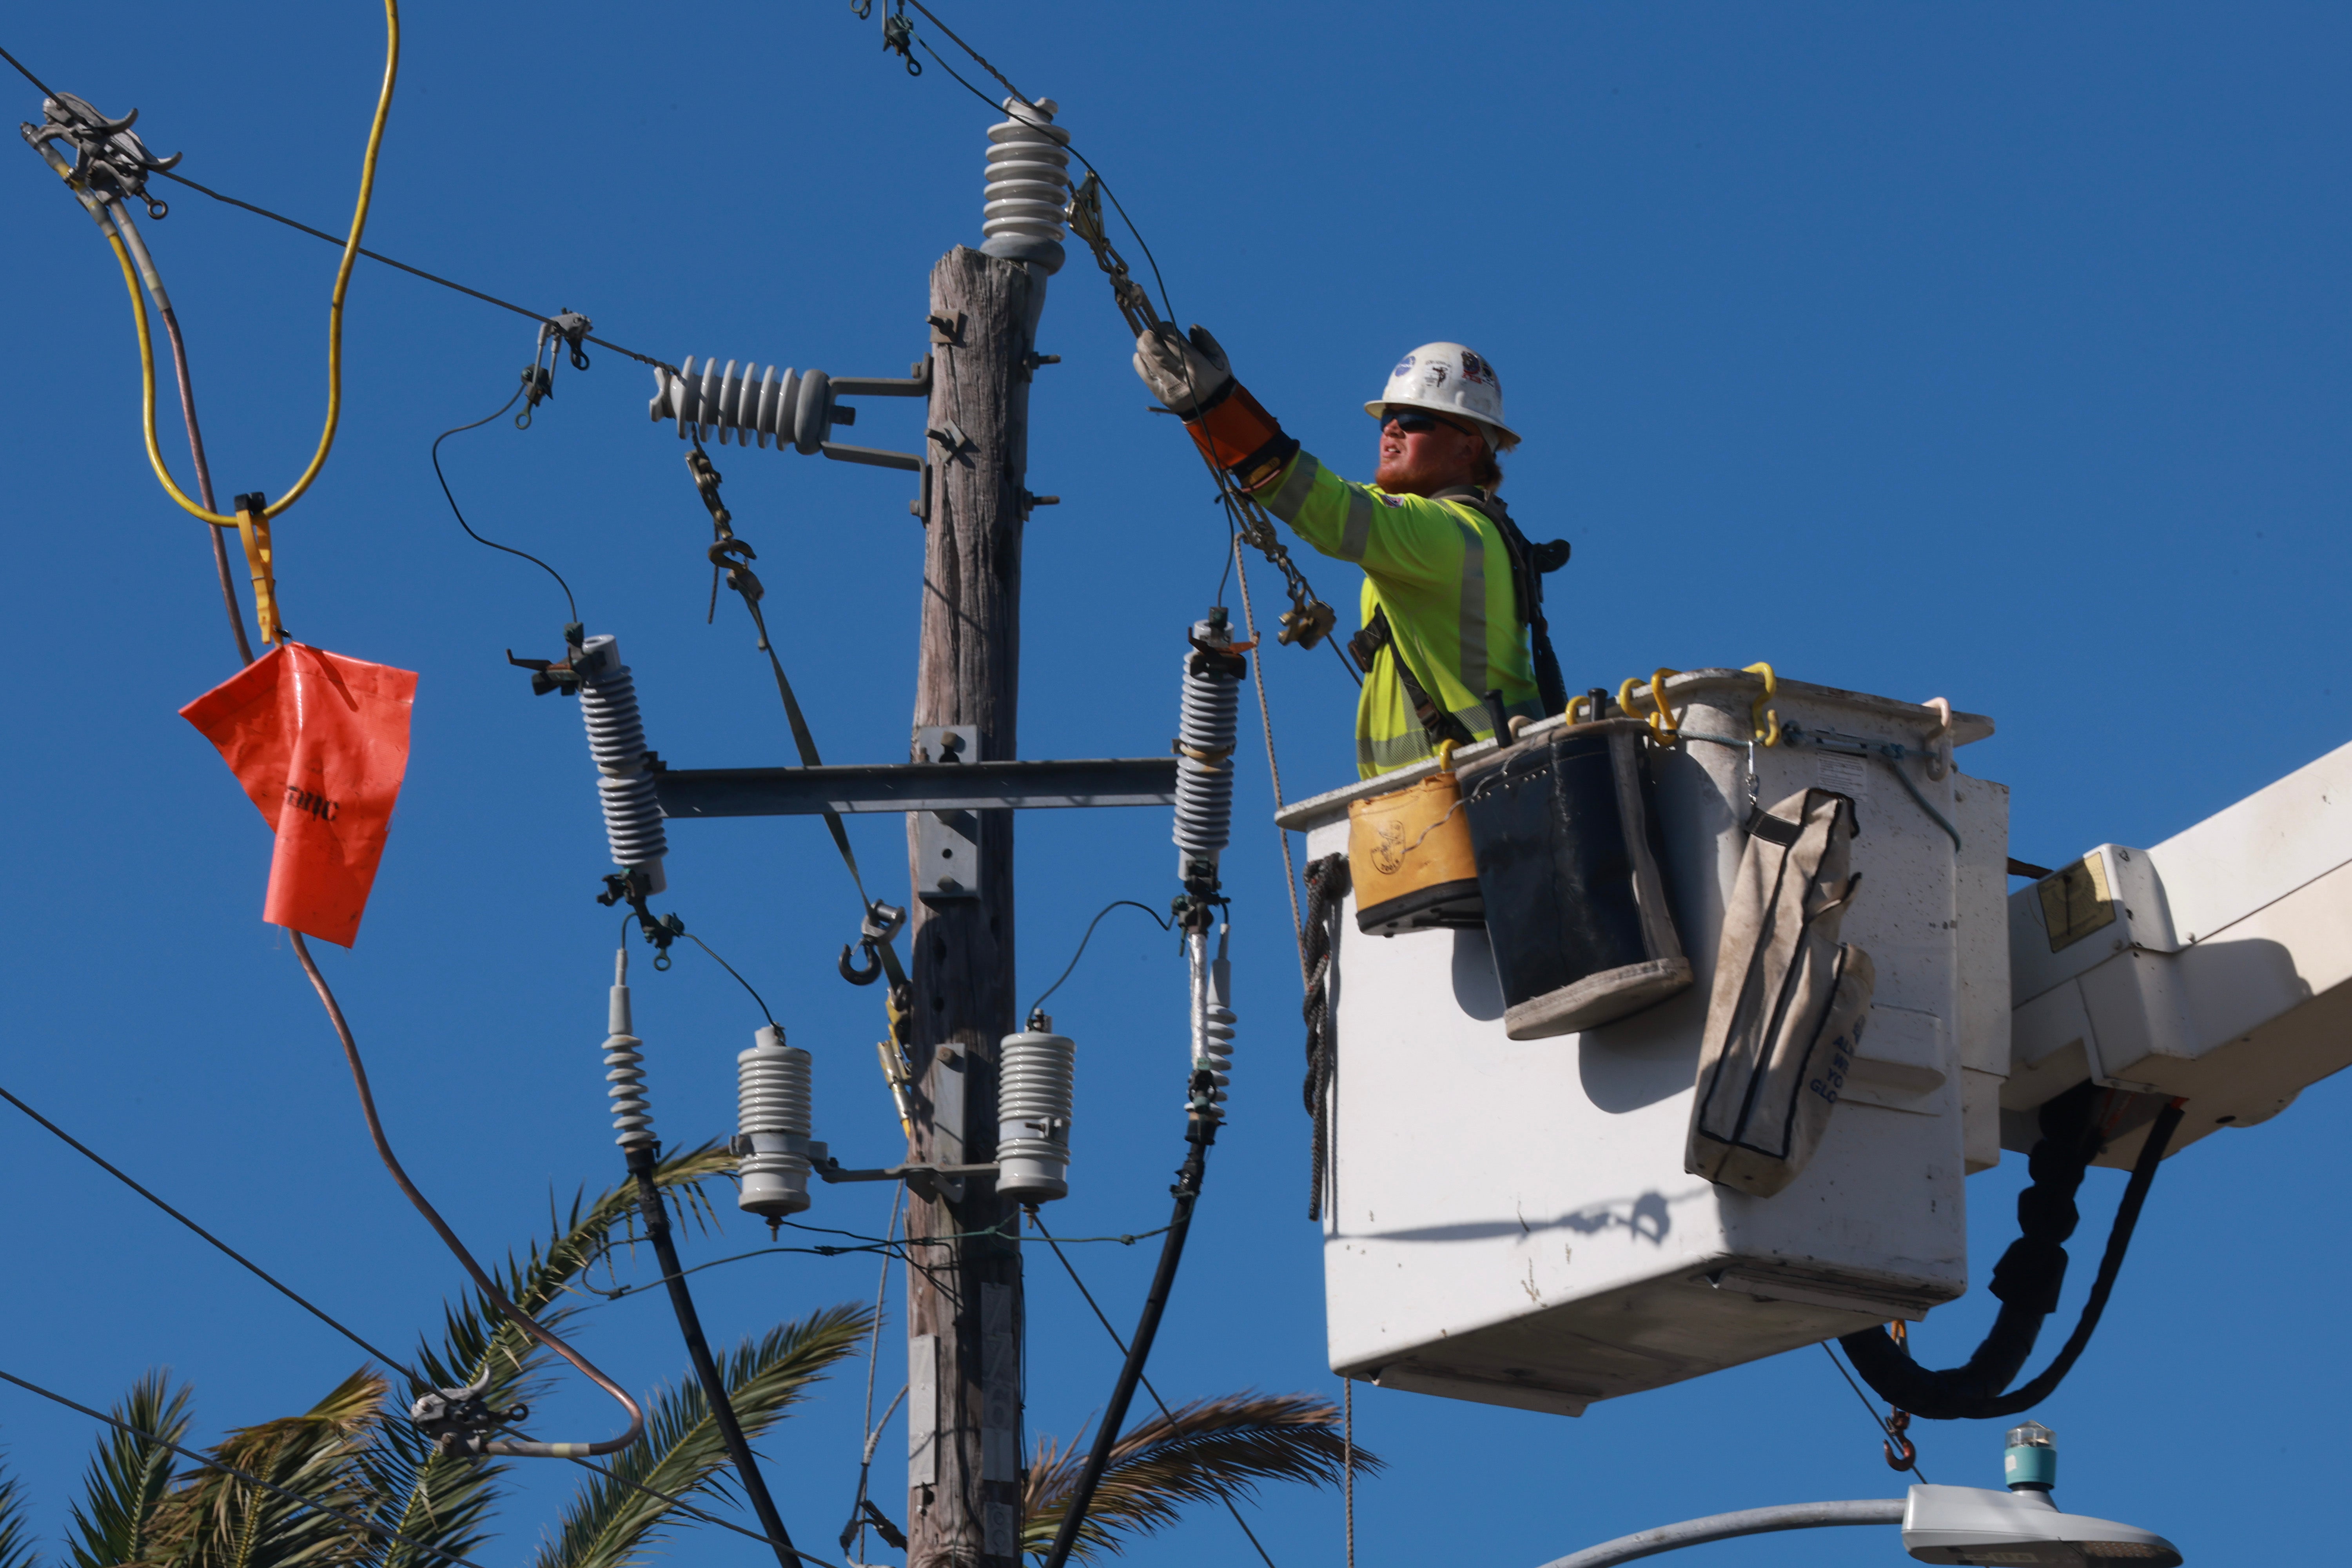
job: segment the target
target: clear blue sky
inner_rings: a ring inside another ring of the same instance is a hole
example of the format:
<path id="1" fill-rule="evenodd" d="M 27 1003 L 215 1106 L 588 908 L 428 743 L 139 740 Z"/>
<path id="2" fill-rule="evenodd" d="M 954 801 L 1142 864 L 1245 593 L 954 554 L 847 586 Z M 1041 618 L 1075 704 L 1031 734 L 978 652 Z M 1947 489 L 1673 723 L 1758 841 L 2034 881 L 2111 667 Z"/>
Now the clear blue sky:
<path id="1" fill-rule="evenodd" d="M 1767 658 L 1790 676 L 1912 698 L 1938 693 L 1995 717 L 1963 764 L 2014 787 L 2013 852 L 2043 862 L 2177 830 L 2352 737 L 2352 684 L 2336 693 L 2347 552 L 2347 234 L 2341 163 L 2352 111 L 2340 7 L 2305 5 L 956 5 L 948 16 L 1026 89 L 1063 108 L 1144 229 L 1184 320 L 1205 321 L 1309 448 L 1360 475 L 1372 433 L 1359 409 L 1402 349 L 1434 337 L 1475 344 L 1497 364 L 1527 438 L 1508 496 L 1576 560 L 1553 591 L 1570 684 Z M 363 1329 L 400 1343 L 433 1321 L 459 1278 L 366 1149 L 331 1036 L 280 938 L 258 921 L 268 843 L 215 754 L 174 715 L 230 670 L 201 528 L 160 494 L 140 452 L 135 357 L 122 289 L 89 223 L 27 153 L 0 161 L 12 716 L 7 1084 Z M 409 2 L 401 88 L 370 231 L 373 245 L 648 351 L 900 375 L 922 350 L 926 270 L 978 237 L 982 127 L 993 117 L 934 66 L 919 81 L 838 1 L 688 7 Z M 415 752 L 381 880 L 356 952 L 328 956 L 410 1163 L 478 1247 L 520 1244 L 549 1198 L 618 1177 L 602 1111 L 603 991 L 614 921 L 591 901 L 604 856 L 575 711 L 527 695 L 508 649 L 556 652 L 563 605 L 536 571 L 457 531 L 426 465 L 434 434 L 505 397 L 531 345 L 528 321 L 362 262 L 351 292 L 344 431 L 331 467 L 278 531 L 292 627 L 308 640 L 419 671 Z M 2196 1562 L 2291 1560 L 2335 1545 L 2328 1491 L 2346 1369 L 2318 1312 L 2352 1288 L 2338 1230 L 2333 1083 L 2166 1166 L 2121 1289 L 2089 1355 L 2040 1414 L 2064 1446 L 2062 1502 L 2166 1531 Z M 1391 1462 L 1360 1489 L 1359 1562 L 1533 1563 L 1645 1524 L 1774 1500 L 1893 1495 L 1873 1432 L 1817 1350 L 1600 1407 L 1580 1422 L 1370 1391 L 1359 1438 Z M 1213 589 L 1223 529 L 1170 424 L 1149 417 L 1101 280 L 1080 260 L 1055 282 L 1040 334 L 1024 638 L 1024 756 L 1144 754 L 1171 733 L 1181 626 Z M 559 386 L 528 433 L 498 425 L 451 441 L 450 476 L 478 527 L 549 556 L 571 577 L 591 629 L 619 633 L 647 703 L 653 743 L 681 765 L 787 761 L 788 741 L 739 611 L 706 629 L 703 519 L 669 431 L 646 423 L 650 375 L 618 354 Z M 144 1368 L 193 1379 L 206 1434 L 308 1406 L 357 1353 L 71 1155 L 0 1115 L 12 1258 L 0 1365 L 102 1404 Z M 5 45 L 58 85 L 117 111 L 194 177 L 333 229 L 347 212 L 381 51 L 381 14 L 366 2 L 26 8 Z M 1232 862 L 1241 968 L 1234 1119 L 1203 1208 L 1154 1375 L 1172 1396 L 1253 1386 L 1338 1393 L 1322 1360 L 1318 1236 L 1304 1215 L 1296 975 L 1268 796 L 1253 755 Z M 917 617 L 919 537 L 901 476 L 732 447 L 716 453 L 830 761 L 903 754 Z M 870 1047 L 878 1005 L 833 974 L 852 904 L 819 829 L 806 821 L 680 826 L 671 900 L 818 1054 L 823 1131 L 853 1159 L 897 1152 Z M 222 492 L 279 489 L 308 458 L 333 252 L 315 241 L 175 191 L 173 215 L 148 227 L 189 331 Z M 1181 969 L 1139 916 L 1115 915 L 1053 1010 L 1084 1050 L 1076 1193 L 1054 1216 L 1087 1234 L 1156 1226 L 1181 1152 Z M 1033 814 L 1021 823 L 1023 985 L 1048 980 L 1111 897 L 1171 891 L 1162 813 Z M 690 956 L 668 975 L 639 973 L 660 1129 L 674 1140 L 725 1131 L 732 1058 L 759 1019 L 730 982 Z M 1049 1260 L 1031 1273 L 1031 1431 L 1067 1436 L 1100 1405 L 1115 1357 Z M 770 1445 L 785 1514 L 826 1545 L 848 1506 L 859 1374 L 848 1371 Z M 713 1331 L 729 1339 L 826 1303 L 872 1296 L 870 1260 L 760 1259 L 699 1277 Z M 1344 782 L 1352 693 L 1325 655 L 1271 660 L 1292 794 Z M 0 1394 L 0 1439 L 53 1526 L 94 1436 L 80 1417 Z M 586 1342 L 633 1384 L 677 1376 L 685 1357 L 651 1300 L 589 1315 Z M 1336 1499 L 1275 1493 L 1258 1511 L 1283 1568 L 1339 1561 Z M 1890 1534 L 1852 1531 L 1707 1548 L 1728 1565 L 1900 1562 Z M 1920 1440 L 1936 1480 L 1998 1484 L 1998 1426 L 1929 1426 Z M 1977 1275 L 2011 1235 L 2021 1160 L 1970 1183 Z M 1134 1552 L 1139 1564 L 1238 1561 L 1239 1536 L 1217 1513 Z M 518 1561 L 571 1486 L 538 1470 L 485 1555 Z M 1092 1282 L 1130 1317 L 1150 1270 L 1147 1249 L 1088 1249 Z M 2064 1318 L 2071 1321 L 2122 1178 L 2094 1175 Z M 1981 1292 L 1937 1312 L 1922 1353 L 1958 1360 L 1989 1316 Z M 827 1192 L 812 1218 L 879 1225 L 877 1189 Z M 549 1424 L 604 1430 L 607 1407 L 575 1386 L 545 1405 Z M 858 439 L 911 447 L 911 407 L 875 404 Z M 706 1531 L 694 1561 L 757 1568 L 760 1549 Z M 892 861 L 894 824 L 856 829 L 869 868 Z M 1308 562 L 1335 603 L 1352 604 L 1347 569 Z"/>

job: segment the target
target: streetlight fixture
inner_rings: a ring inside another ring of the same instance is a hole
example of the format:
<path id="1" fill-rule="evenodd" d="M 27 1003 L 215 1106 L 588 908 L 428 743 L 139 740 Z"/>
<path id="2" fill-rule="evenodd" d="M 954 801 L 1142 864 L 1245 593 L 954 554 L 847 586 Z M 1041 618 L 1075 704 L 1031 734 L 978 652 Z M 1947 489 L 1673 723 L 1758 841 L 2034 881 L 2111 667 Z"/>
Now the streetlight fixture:
<path id="1" fill-rule="evenodd" d="M 2053 1568 L 2091 1568 L 2108 1563 L 2143 1563 L 2151 1568 L 2179 1568 L 2183 1555 L 2165 1538 L 2133 1525 L 2059 1511 L 2049 1496 L 2056 1477 L 2055 1434 L 2031 1420 L 2008 1433 L 2004 1464 L 2009 1487 L 2006 1491 L 1925 1484 L 1911 1487 L 1903 1521 L 1903 1543 L 1914 1560 L 1938 1564 L 2050 1565 Z"/>

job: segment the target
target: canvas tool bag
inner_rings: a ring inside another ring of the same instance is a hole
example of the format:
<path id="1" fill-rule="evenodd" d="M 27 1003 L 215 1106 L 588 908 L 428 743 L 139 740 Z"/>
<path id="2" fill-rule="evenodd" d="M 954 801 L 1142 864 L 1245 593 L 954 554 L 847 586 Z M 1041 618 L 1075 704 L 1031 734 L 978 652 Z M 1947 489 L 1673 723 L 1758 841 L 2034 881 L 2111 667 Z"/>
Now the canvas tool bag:
<path id="1" fill-rule="evenodd" d="M 1650 731 L 1643 721 L 1620 718 L 1563 727 L 1462 767 L 1465 805 L 1510 1039 L 1556 1037 L 1610 1023 L 1662 1001 L 1692 984 L 1693 974 L 1666 902 L 1659 863 L 1657 825 L 1643 754 Z"/>
<path id="2" fill-rule="evenodd" d="M 1484 911 L 1456 773 L 1442 769 L 1401 790 L 1356 801 L 1349 805 L 1349 863 L 1358 902 L 1358 925 L 1365 934 L 1389 936 L 1421 928 L 1477 926 Z"/>
<path id="3" fill-rule="evenodd" d="M 1819 1144 L 1850 1071 L 1874 990 L 1874 969 L 1866 952 L 1840 941 L 1841 923 L 1862 879 L 1849 873 L 1851 845 L 1859 824 L 1850 797 L 1811 787 L 1750 816 L 1748 841 L 1726 910 L 1698 1068 L 1686 1155 L 1688 1172 L 1759 1196 L 1778 1194 L 1801 1173 Z"/>

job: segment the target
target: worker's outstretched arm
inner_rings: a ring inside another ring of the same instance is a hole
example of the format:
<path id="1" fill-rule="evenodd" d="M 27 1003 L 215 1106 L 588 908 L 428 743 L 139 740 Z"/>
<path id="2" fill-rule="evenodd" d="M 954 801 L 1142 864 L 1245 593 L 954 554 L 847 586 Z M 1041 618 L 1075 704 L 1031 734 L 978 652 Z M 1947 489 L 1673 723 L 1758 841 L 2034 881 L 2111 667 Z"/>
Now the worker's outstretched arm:
<path id="1" fill-rule="evenodd" d="M 1252 489 L 1272 479 L 1298 450 L 1298 442 L 1284 434 L 1277 421 L 1233 377 L 1226 354 L 1207 330 L 1196 323 L 1188 337 L 1180 336 L 1169 326 L 1139 336 L 1134 362 L 1137 372 L 1167 408 L 1183 418 L 1187 430 L 1211 462 Z"/>
<path id="2" fill-rule="evenodd" d="M 1452 507 L 1413 496 L 1391 496 L 1343 480 L 1307 454 L 1233 376 L 1225 352 L 1204 328 L 1195 324 L 1187 337 L 1166 326 L 1139 337 L 1134 368 L 1166 407 L 1181 416 L 1204 456 L 1261 498 L 1267 508 L 1321 553 L 1361 565 L 1375 577 L 1437 589 L 1460 581 L 1465 550 L 1475 548 L 1475 532 Z"/>

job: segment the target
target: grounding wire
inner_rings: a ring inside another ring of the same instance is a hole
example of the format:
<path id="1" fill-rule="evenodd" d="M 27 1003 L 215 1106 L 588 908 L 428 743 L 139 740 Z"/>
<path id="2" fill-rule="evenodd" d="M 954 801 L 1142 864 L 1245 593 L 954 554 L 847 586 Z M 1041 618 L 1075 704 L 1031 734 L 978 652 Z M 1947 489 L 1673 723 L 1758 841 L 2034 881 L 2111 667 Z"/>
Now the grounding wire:
<path id="1" fill-rule="evenodd" d="M 698 937 L 690 932 L 680 932 L 700 948 L 741 985 L 760 1008 L 771 1027 L 778 1026 L 772 1013 L 757 990 L 737 971 Z"/>
<path id="2" fill-rule="evenodd" d="M 438 447 L 448 437 L 475 429 L 501 416 L 527 389 L 520 384 L 508 400 L 490 415 L 478 420 L 444 431 L 433 442 L 429 453 L 437 479 L 459 526 L 479 544 L 527 560 L 545 570 L 564 592 L 572 621 L 579 621 L 576 601 L 567 581 L 551 564 L 535 555 L 486 538 L 472 529 L 457 502 L 438 459 Z"/>
<path id="3" fill-rule="evenodd" d="M 1171 929 L 1171 923 L 1149 906 L 1133 900 L 1120 899 L 1113 900 L 1096 914 L 1087 928 L 1071 960 L 1055 982 L 1034 1001 L 1027 1014 L 1034 1014 L 1070 976 L 1085 952 L 1096 928 L 1103 919 L 1115 910 L 1124 906 L 1138 909 L 1154 920 L 1164 932 Z"/>
<path id="4" fill-rule="evenodd" d="M 1906 1446 L 1887 1420 L 1880 1416 L 1865 1393 L 1853 1378 L 1828 1342 L 1822 1342 L 1821 1346 L 1872 1419 L 1883 1433 L 1890 1454 Z M 1918 1466 L 1916 1445 L 1911 1445 L 1912 1461 L 1900 1468 L 1910 1471 L 1921 1484 L 1930 1484 Z"/>
<path id="5" fill-rule="evenodd" d="M 520 1331 L 570 1363 L 618 1403 L 629 1415 L 629 1424 L 622 1436 L 583 1446 L 588 1455 L 619 1451 L 635 1441 L 646 1425 L 643 1410 L 630 1394 L 559 1337 L 513 1303 L 487 1273 L 405 1173 L 384 1133 L 355 1038 L 331 987 L 310 954 L 302 933 L 285 927 L 295 953 L 328 1013 L 352 1074 L 370 1137 L 380 1157 L 398 1186 L 453 1254 L 483 1295 Z"/>
<path id="6" fill-rule="evenodd" d="M 516 304 L 362 247 L 356 253 L 441 286 L 548 325 L 555 325 L 557 319 Z M 332 244 L 342 246 L 344 239 L 271 210 L 222 193 L 172 171 L 152 171 L 221 202 L 272 220 Z M 583 333 L 583 340 L 647 365 L 675 374 L 677 368 L 663 361 L 593 335 Z"/>
<path id="7" fill-rule="evenodd" d="M 391 1356 L 317 1306 L 58 1126 L 2 1086 L 0 1095 L 27 1117 L 268 1285 L 379 1361 L 406 1375 L 418 1389 L 433 1387 L 432 1383 L 394 1357 Z"/>
<path id="8" fill-rule="evenodd" d="M 1066 1255 L 1062 1253 L 1059 1240 L 1047 1232 L 1034 1205 L 1026 1209 L 1031 1222 L 1044 1237 L 1086 1302 L 1122 1356 L 1127 1355 L 1127 1345 L 1082 1280 Z M 1225 1506 L 1268 1568 L 1276 1568 L 1272 1559 L 1229 1496 L 1223 1498 Z M 1146 1374 L 1140 1375 L 1141 1384 L 1163 1415 L 1172 1421 L 1172 1414 Z"/>
<path id="9" fill-rule="evenodd" d="M 408 1546 L 464 1568 L 483 1568 L 472 1560 L 415 1538 L 383 1527 L 344 1510 L 275 1483 L 230 1464 L 217 1456 L 202 1454 L 0 1369 L 0 1379 L 148 1442 L 154 1443 L 208 1468 L 226 1473 L 249 1485 L 272 1492 L 312 1511 L 352 1525 L 371 1537 Z"/>

